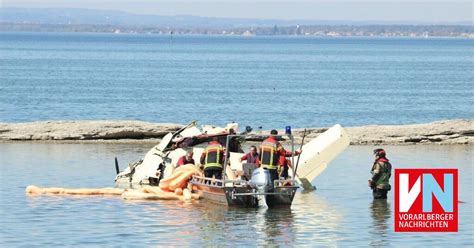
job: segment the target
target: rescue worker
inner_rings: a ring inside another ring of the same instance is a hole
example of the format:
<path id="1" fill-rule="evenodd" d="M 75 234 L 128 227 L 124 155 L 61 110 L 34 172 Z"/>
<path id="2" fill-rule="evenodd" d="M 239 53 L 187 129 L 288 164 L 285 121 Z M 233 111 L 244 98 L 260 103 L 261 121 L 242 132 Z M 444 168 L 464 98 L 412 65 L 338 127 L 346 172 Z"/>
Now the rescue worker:
<path id="1" fill-rule="evenodd" d="M 257 147 L 252 145 L 250 148 L 250 152 L 246 154 L 240 158 L 240 162 L 241 162 L 246 159 L 247 163 L 255 163 L 256 165 L 259 155 L 257 152 Z"/>
<path id="2" fill-rule="evenodd" d="M 279 163 L 279 177 L 282 178 L 288 178 L 289 174 L 288 173 L 290 167 L 292 167 L 292 165 L 291 160 L 290 160 L 283 156 L 280 156 Z"/>
<path id="3" fill-rule="evenodd" d="M 389 184 L 389 180 L 391 176 L 391 171 L 392 167 L 389 161 L 386 157 L 386 153 L 383 149 L 379 148 L 374 150 L 375 160 L 371 170 L 372 177 L 369 181 L 369 186 L 373 191 L 373 195 L 374 199 L 387 199 L 387 194 L 391 189 L 391 185 Z"/>
<path id="4" fill-rule="evenodd" d="M 263 141 L 260 147 L 260 154 L 259 159 L 257 163 L 265 169 L 269 171 L 272 183 L 279 178 L 278 167 L 280 165 L 280 161 L 281 157 L 286 158 L 284 157 L 289 157 L 293 155 L 293 153 L 285 150 L 283 146 L 278 142 L 274 136 L 278 134 L 277 130 L 271 130 L 271 134 L 268 138 Z M 299 150 L 295 151 L 295 156 L 301 153 Z"/>
<path id="5" fill-rule="evenodd" d="M 200 162 L 204 167 L 204 173 L 205 177 L 210 178 L 214 177 L 216 179 L 222 179 L 222 174 L 224 159 L 224 150 L 223 146 L 219 143 L 217 138 L 214 138 L 208 145 L 204 151 L 201 156 Z"/>
<path id="6" fill-rule="evenodd" d="M 187 151 L 185 155 L 179 158 L 179 159 L 176 166 L 177 167 L 188 164 L 195 164 L 195 162 L 193 158 L 193 151 Z"/>

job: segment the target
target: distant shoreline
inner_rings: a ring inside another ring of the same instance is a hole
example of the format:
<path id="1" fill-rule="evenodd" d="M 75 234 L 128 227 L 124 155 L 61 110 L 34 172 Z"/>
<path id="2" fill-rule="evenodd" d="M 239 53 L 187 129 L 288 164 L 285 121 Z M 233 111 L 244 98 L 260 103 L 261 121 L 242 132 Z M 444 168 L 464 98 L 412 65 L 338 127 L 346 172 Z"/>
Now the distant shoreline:
<path id="1" fill-rule="evenodd" d="M 195 35 L 202 35 L 226 37 L 264 37 L 268 36 L 281 37 L 309 37 L 320 38 L 357 37 L 366 38 L 370 37 L 387 38 L 463 38 L 470 39 L 474 38 L 474 27 L 470 25 L 411 25 L 407 24 L 395 25 L 385 24 L 363 25 L 345 25 L 341 24 L 329 25 L 295 25 L 273 26 L 269 25 L 231 26 L 226 25 L 220 26 L 197 27 L 174 25 L 161 25 L 157 24 L 153 25 L 99 24 L 59 23 L 53 24 L 33 22 L 6 22 L 0 20 L 0 32 L 4 32 L 73 33 L 89 33 L 143 35 L 165 35 L 170 37 L 174 36 Z"/>
<path id="2" fill-rule="evenodd" d="M 96 121 L 48 121 L 21 123 L 0 123 L 0 142 L 32 142 L 65 143 L 158 143 L 161 137 L 182 127 L 180 124 L 154 123 L 139 121 L 115 120 L 100 120 Z M 422 124 L 398 125 L 371 125 L 356 127 L 344 127 L 349 136 L 352 145 L 401 145 L 424 144 L 457 145 L 474 145 L 474 119 L 459 119 L 457 120 L 445 120 Z M 307 128 L 307 141 L 318 136 L 329 127 L 322 128 Z M 303 129 L 296 129 L 292 131 L 297 141 L 301 139 Z"/>
<path id="3" fill-rule="evenodd" d="M 173 38 L 180 37 L 191 37 L 195 36 L 197 37 L 201 36 L 212 37 L 233 37 L 237 38 L 240 37 L 245 38 L 262 37 L 289 38 L 324 39 L 358 38 L 363 39 L 410 39 L 419 40 L 442 39 L 465 40 L 474 40 L 474 34 L 472 37 L 466 36 L 430 36 L 426 37 L 420 36 L 384 36 L 380 35 L 366 36 L 338 36 L 320 35 L 322 36 L 314 35 L 253 35 L 249 36 L 241 35 L 219 34 L 201 34 L 197 33 L 195 34 L 173 34 Z M 170 34 L 148 33 L 121 33 L 105 32 L 83 31 L 51 31 L 29 30 L 4 30 L 0 28 L 0 33 L 35 33 L 42 34 L 40 33 L 49 34 L 86 34 L 109 35 L 116 35 L 117 37 L 126 35 L 131 36 L 137 35 L 140 36 L 153 36 L 170 37 Z"/>
<path id="4" fill-rule="evenodd" d="M 306 19 L 299 15 L 294 15 L 295 19 L 285 19 L 262 17 L 224 17 L 193 15 L 166 15 L 133 13 L 128 10 L 116 10 L 81 8 L 47 7 L 37 8 L 18 8 L 6 6 L 0 9 L 0 31 L 32 31 L 77 32 L 124 33 L 132 34 L 136 33 L 151 34 L 175 35 L 192 34 L 230 36 L 279 36 L 340 37 L 410 37 L 414 38 L 437 37 L 459 37 L 474 38 L 474 29 L 472 20 L 469 16 L 451 21 L 442 21 L 437 18 L 429 20 L 407 21 L 403 19 L 397 20 L 384 20 L 384 18 L 377 18 L 373 20 L 363 20 L 368 17 L 352 20 L 345 15 L 342 19 L 335 19 L 331 14 L 331 20 L 320 19 L 316 16 Z"/>

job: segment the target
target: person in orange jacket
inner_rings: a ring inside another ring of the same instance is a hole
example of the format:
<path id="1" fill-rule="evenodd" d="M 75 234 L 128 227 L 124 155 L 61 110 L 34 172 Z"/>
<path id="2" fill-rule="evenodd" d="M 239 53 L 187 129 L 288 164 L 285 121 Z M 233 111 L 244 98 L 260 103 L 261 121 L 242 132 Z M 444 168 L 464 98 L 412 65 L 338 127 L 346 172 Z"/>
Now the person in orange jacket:
<path id="1" fill-rule="evenodd" d="M 287 157 L 281 156 L 280 155 L 279 166 L 279 177 L 282 178 L 288 178 L 289 174 L 288 173 L 290 167 L 292 167 L 292 163 L 290 159 L 287 159 Z"/>

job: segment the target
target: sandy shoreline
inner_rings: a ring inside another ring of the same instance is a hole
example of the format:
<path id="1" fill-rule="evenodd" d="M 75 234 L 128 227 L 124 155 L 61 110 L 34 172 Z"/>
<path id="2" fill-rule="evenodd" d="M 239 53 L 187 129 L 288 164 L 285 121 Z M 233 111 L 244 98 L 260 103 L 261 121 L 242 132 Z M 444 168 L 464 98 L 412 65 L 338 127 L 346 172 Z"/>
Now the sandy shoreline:
<path id="1" fill-rule="evenodd" d="M 160 138 L 169 132 L 179 129 L 183 125 L 166 123 L 155 123 L 136 121 L 51 121 L 20 123 L 0 123 L 0 142 L 47 142 L 70 143 L 158 143 Z M 474 120 L 444 120 L 423 124 L 399 125 L 372 125 L 356 127 L 345 127 L 353 145 L 366 145 L 385 144 L 392 145 L 415 144 L 441 144 L 445 145 L 456 144 L 465 144 L 470 145 L 474 144 Z M 307 140 L 316 137 L 328 128 L 307 128 Z M 293 133 L 298 141 L 303 132 L 303 129 L 294 129 Z"/>

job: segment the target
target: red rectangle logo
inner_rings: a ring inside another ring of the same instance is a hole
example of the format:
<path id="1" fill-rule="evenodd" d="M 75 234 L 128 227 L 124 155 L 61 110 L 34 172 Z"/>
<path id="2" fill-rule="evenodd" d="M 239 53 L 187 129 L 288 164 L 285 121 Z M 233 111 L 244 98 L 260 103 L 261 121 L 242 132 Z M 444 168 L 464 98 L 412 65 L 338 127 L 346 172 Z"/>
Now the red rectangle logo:
<path id="1" fill-rule="evenodd" d="M 395 169 L 395 232 L 458 232 L 458 169 Z"/>

